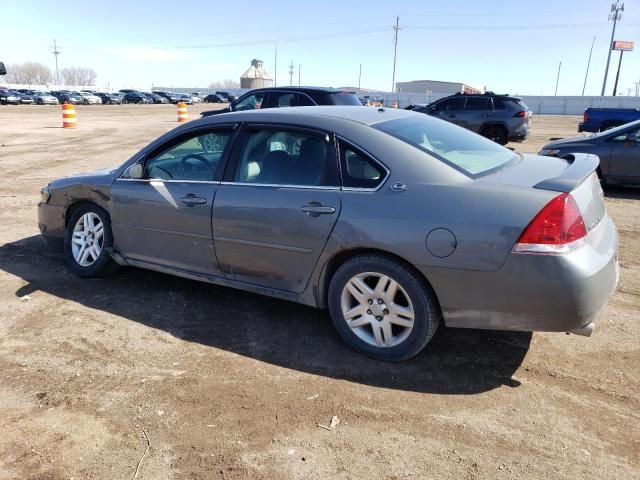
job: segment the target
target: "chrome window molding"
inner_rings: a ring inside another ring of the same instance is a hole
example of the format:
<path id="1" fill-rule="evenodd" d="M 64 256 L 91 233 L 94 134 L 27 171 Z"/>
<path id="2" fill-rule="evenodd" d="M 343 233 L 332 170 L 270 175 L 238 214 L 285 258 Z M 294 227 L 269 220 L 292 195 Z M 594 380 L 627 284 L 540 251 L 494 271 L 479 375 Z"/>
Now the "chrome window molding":
<path id="1" fill-rule="evenodd" d="M 339 191 L 341 187 L 335 186 L 317 186 L 301 185 L 279 184 L 266 184 L 260 183 L 240 182 L 236 182 L 222 181 L 220 185 L 241 186 L 271 187 L 282 188 L 309 189 L 322 190 L 332 190 Z"/>
<path id="2" fill-rule="evenodd" d="M 155 178 L 151 179 L 144 179 L 124 178 L 120 177 L 115 180 L 118 181 L 143 182 L 148 183 L 152 182 L 173 183 L 183 183 L 206 184 L 220 184 L 220 181 L 210 181 L 188 180 L 180 180 L 176 179 L 170 180 L 159 179 Z"/>

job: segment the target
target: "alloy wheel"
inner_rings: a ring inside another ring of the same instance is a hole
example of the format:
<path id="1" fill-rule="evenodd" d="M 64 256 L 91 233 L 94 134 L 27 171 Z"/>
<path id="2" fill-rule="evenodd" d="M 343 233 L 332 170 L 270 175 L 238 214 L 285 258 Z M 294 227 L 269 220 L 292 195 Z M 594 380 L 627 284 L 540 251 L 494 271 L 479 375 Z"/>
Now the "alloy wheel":
<path id="1" fill-rule="evenodd" d="M 99 257 L 102 252 L 104 243 L 104 226 L 99 216 L 92 212 L 88 212 L 80 217 L 76 223 L 73 233 L 71 243 L 73 258 L 80 266 L 86 267 L 92 265 Z"/>
<path id="2" fill-rule="evenodd" d="M 380 348 L 387 348 L 397 346 L 407 339 L 414 327 L 415 311 L 412 303 L 405 289 L 394 279 L 384 274 L 373 272 L 366 272 L 353 276 L 344 286 L 341 297 L 341 307 L 343 316 L 346 323 L 356 336 L 368 344 Z"/>

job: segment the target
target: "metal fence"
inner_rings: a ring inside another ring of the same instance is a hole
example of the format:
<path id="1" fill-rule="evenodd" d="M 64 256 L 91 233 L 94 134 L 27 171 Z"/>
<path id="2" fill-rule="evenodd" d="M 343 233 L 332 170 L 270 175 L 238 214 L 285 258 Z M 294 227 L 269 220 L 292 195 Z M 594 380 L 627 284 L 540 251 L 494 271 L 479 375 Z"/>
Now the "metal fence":
<path id="1" fill-rule="evenodd" d="M 607 96 L 603 97 L 597 96 L 520 96 L 523 100 L 532 111 L 536 114 L 567 115 L 579 115 L 583 114 L 584 110 L 591 107 L 600 108 L 640 108 L 640 97 L 630 96 Z"/>

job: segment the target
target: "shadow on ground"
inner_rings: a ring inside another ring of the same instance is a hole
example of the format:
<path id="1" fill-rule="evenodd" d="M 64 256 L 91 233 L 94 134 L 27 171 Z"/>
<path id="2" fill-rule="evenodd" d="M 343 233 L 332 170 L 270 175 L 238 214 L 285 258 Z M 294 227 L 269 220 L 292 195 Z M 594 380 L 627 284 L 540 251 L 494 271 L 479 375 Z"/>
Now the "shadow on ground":
<path id="1" fill-rule="evenodd" d="M 603 189 L 604 193 L 607 198 L 630 199 L 640 200 L 640 188 L 633 188 L 621 186 L 605 185 L 604 184 Z"/>
<path id="2" fill-rule="evenodd" d="M 531 333 L 489 331 L 441 328 L 422 354 L 411 360 L 398 364 L 379 362 L 356 353 L 344 344 L 334 329 L 327 311 L 312 308 L 263 296 L 134 268 L 122 269 L 106 279 L 84 280 L 71 275 L 59 255 L 46 251 L 40 238 L 36 236 L 0 246 L 0 268 L 29 282 L 14 293 L 19 297 L 40 291 L 168 332 L 178 338 L 232 352 L 282 367 L 373 386 L 410 391 L 446 394 L 469 394 L 487 391 L 504 385 L 514 387 L 520 384 L 511 377 L 523 361 L 531 341 Z"/>

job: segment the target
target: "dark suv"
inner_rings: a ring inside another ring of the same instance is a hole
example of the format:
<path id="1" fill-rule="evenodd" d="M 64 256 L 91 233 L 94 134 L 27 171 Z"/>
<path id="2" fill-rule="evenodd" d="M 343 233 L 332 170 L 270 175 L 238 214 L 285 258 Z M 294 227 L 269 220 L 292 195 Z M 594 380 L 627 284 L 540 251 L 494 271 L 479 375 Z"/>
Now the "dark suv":
<path id="1" fill-rule="evenodd" d="M 503 95 L 498 95 L 491 92 L 481 94 L 465 94 L 459 93 L 436 101 L 428 105 L 413 105 L 407 108 L 415 111 L 428 114 L 456 124 L 480 134 L 502 145 L 510 141 L 521 141 L 526 138 L 530 130 L 532 113 L 520 98 Z"/>
<path id="2" fill-rule="evenodd" d="M 299 106 L 332 105 L 345 105 L 362 106 L 359 98 L 352 92 L 332 88 L 314 87 L 274 87 L 251 90 L 223 109 L 219 110 L 201 112 L 203 117 L 227 112 L 257 109 Z"/>

